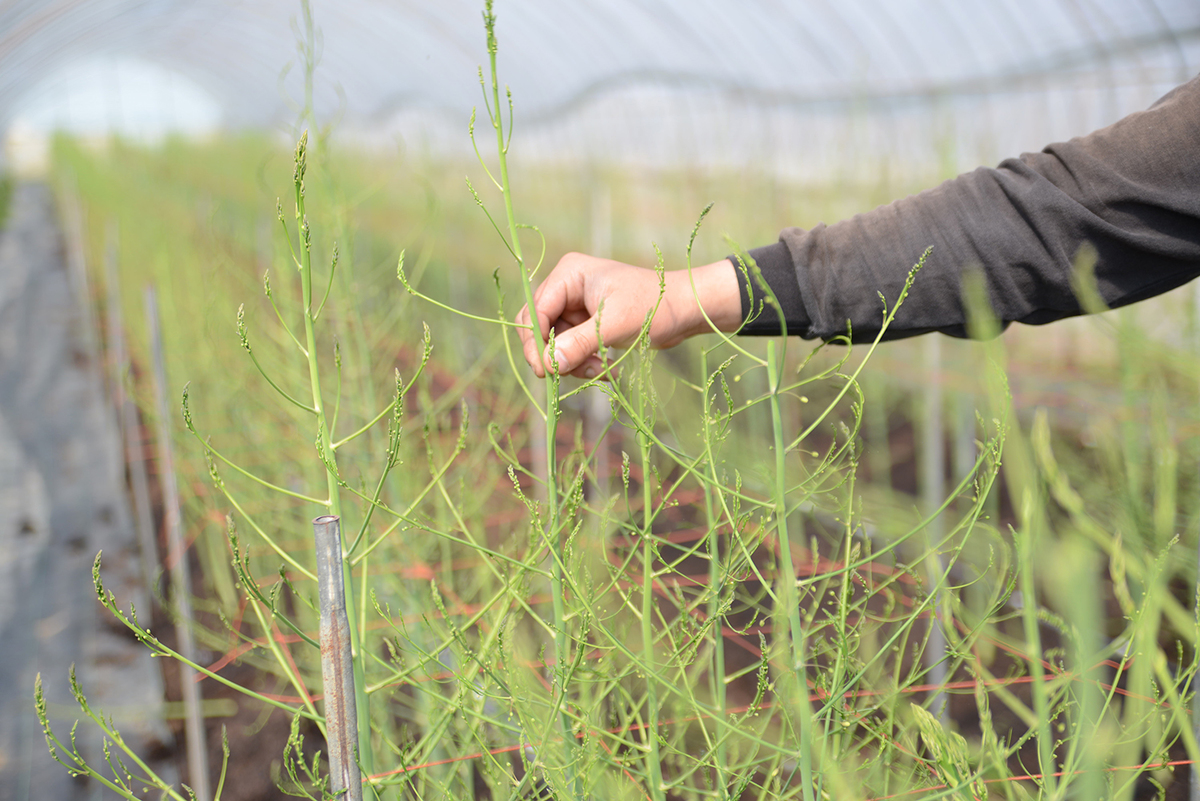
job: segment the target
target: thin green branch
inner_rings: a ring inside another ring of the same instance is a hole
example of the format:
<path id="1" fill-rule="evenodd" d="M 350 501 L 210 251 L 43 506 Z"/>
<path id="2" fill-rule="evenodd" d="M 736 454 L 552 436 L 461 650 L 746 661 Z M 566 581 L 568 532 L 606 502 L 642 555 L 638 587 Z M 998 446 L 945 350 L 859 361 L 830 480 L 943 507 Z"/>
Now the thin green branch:
<path id="1" fill-rule="evenodd" d="M 265 294 L 269 301 L 276 316 L 284 330 L 303 355 L 307 357 L 307 351 L 293 332 L 282 315 L 277 305 L 274 300 L 269 278 L 270 271 L 266 270 L 263 277 Z"/>
<path id="2" fill-rule="evenodd" d="M 322 719 L 299 707 L 295 707 L 249 689 L 199 664 L 185 658 L 180 654 L 164 644 L 138 623 L 132 608 L 129 614 L 121 610 L 114 595 L 106 590 L 100 580 L 99 569 L 101 554 L 97 554 L 93 569 L 93 579 L 100 601 L 117 620 L 134 634 L 140 642 L 147 645 L 159 655 L 169 657 L 226 686 L 246 696 L 287 712 L 316 721 Z"/>
<path id="3" fill-rule="evenodd" d="M 224 481 L 217 471 L 214 463 L 209 459 L 208 464 L 210 477 L 216 487 L 270 548 L 286 562 L 307 578 L 315 582 L 317 576 L 298 562 L 269 535 L 258 524 L 244 509 L 225 485 Z"/>
<path id="4" fill-rule="evenodd" d="M 312 414 L 316 414 L 317 410 L 313 407 L 309 406 L 298 400 L 277 385 L 264 370 L 258 361 L 250 345 L 244 320 L 244 304 L 239 306 L 237 318 L 237 328 L 241 345 L 250 357 L 257 370 L 272 388 L 288 401 L 299 408 Z"/>
<path id="5" fill-rule="evenodd" d="M 317 321 L 329 297 L 338 264 L 339 256 L 337 245 L 335 242 L 333 245 L 331 261 L 331 267 L 327 284 L 321 301 L 315 313 L 312 314 L 312 321 Z"/>
<path id="6" fill-rule="evenodd" d="M 271 483 L 241 467 L 227 458 L 196 432 L 192 431 L 193 436 L 200 441 L 206 452 L 210 454 L 242 475 L 270 490 L 289 497 L 323 506 L 328 504 L 328 500 L 315 498 L 279 486 Z"/>
<path id="7" fill-rule="evenodd" d="M 479 149 L 475 135 L 476 108 L 473 108 L 471 114 L 468 127 L 469 138 L 475 153 L 476 157 L 488 178 L 498 190 L 503 191 L 503 187 L 495 178 L 488 167 Z M 482 83 L 482 73 L 480 73 L 480 79 Z M 485 94 L 485 103 L 486 105 L 487 99 Z M 489 118 L 490 116 L 490 106 L 489 108 Z"/>

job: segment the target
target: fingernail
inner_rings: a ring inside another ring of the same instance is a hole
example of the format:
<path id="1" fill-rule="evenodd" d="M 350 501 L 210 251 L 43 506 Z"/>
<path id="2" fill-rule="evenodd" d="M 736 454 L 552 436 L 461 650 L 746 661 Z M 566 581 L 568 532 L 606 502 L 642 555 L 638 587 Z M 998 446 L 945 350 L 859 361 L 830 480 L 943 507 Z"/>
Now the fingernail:
<path id="1" fill-rule="evenodd" d="M 553 360 L 555 365 L 560 367 L 564 364 L 566 360 L 565 353 L 560 349 L 555 348 Z"/>
<path id="2" fill-rule="evenodd" d="M 596 377 L 597 373 L 597 369 L 593 366 L 590 366 L 585 369 L 585 377 L 588 379 L 592 379 Z"/>

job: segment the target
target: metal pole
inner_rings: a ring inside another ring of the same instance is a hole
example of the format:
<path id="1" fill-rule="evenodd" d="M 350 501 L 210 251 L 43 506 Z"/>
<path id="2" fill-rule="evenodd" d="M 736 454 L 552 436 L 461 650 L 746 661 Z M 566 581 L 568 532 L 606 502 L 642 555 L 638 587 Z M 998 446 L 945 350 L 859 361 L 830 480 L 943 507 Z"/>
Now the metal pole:
<path id="1" fill-rule="evenodd" d="M 975 402 L 974 396 L 962 391 L 956 398 L 956 409 L 953 460 L 952 469 L 956 483 L 962 481 L 974 467 L 977 460 Z"/>
<path id="2" fill-rule="evenodd" d="M 533 498 L 540 501 L 548 499 L 549 468 L 547 454 L 547 443 L 545 421 L 531 401 L 526 425 L 529 435 L 529 446 L 531 450 L 531 467 L 533 475 L 537 480 L 533 488 Z"/>
<path id="3" fill-rule="evenodd" d="M 586 438 L 593 443 L 593 466 L 595 479 L 589 488 L 592 501 L 601 501 L 607 497 L 609 492 L 609 477 L 611 468 L 607 444 L 601 438 L 602 432 L 610 426 L 613 417 L 611 405 L 607 394 L 601 388 L 592 388 L 586 394 L 584 409 L 584 426 Z M 611 192 L 606 182 L 594 179 L 591 200 L 591 255 L 610 259 L 612 252 L 612 211 Z M 609 437 L 615 436 L 617 432 L 615 428 L 610 428 Z"/>
<path id="4" fill-rule="evenodd" d="M 313 520 L 317 567 L 320 614 L 320 637 L 327 743 L 332 795 L 338 796 L 344 793 L 344 801 L 362 801 L 362 781 L 357 758 L 358 727 L 355 700 L 354 673 L 343 579 L 340 521 L 337 516 L 325 515 Z"/>
<path id="5" fill-rule="evenodd" d="M 116 408 L 119 413 L 123 399 L 123 383 L 125 367 L 120 302 L 118 271 L 118 230 L 115 222 L 110 221 L 106 228 L 106 242 L 104 262 L 105 267 L 106 303 L 106 336 L 108 375 L 111 385 L 109 389 Z M 118 427 L 123 428 L 123 420 L 118 416 Z"/>
<path id="6" fill-rule="evenodd" d="M 167 385 L 156 293 L 152 285 L 145 288 L 145 307 L 151 342 L 156 406 L 159 421 L 159 476 L 162 492 L 173 602 L 175 609 L 175 628 L 179 652 L 188 662 L 196 663 L 196 649 L 191 626 L 192 618 L 190 581 L 187 556 L 183 538 L 178 488 L 173 467 L 170 418 L 167 400 Z M 197 672 L 187 664 L 180 664 L 181 693 L 185 714 L 185 733 L 191 788 L 198 801 L 211 800 L 210 781 L 206 757 L 206 742 L 201 707 L 200 687 L 196 682 Z"/>
<path id="7" fill-rule="evenodd" d="M 867 400 L 865 407 L 865 425 L 867 434 L 866 439 L 868 451 L 866 455 L 872 483 L 889 491 L 892 489 L 892 477 L 893 457 L 890 444 L 890 424 L 888 404 L 890 395 L 887 383 L 887 374 L 880 369 L 872 375 L 866 388 Z"/>
<path id="8" fill-rule="evenodd" d="M 129 360 L 125 345 L 118 262 L 118 230 L 114 222 L 108 229 L 108 245 L 106 255 L 107 313 L 107 334 L 113 398 L 124 443 L 135 512 L 135 527 L 143 576 L 151 601 L 157 596 L 156 590 L 158 566 L 153 519 L 150 505 L 143 444 L 136 406 L 126 392 L 126 380 L 129 370 Z"/>
<path id="9" fill-rule="evenodd" d="M 922 506 L 925 514 L 931 514 L 942 504 L 945 488 L 945 464 L 940 339 L 934 335 L 925 337 L 925 352 L 927 371 L 924 398 L 921 463 L 921 482 Z M 924 662 L 927 668 L 928 684 L 941 688 L 947 680 L 946 662 L 947 656 L 946 641 L 940 620 L 942 593 L 938 590 L 930 610 L 927 645 L 924 651 Z M 942 536 L 942 521 L 940 517 L 932 519 L 926 529 L 926 574 L 931 587 L 941 579 L 944 569 L 940 556 L 935 549 Z M 939 720 L 946 721 L 946 695 L 940 688 L 932 693 L 929 709 Z"/>
<path id="10" fill-rule="evenodd" d="M 88 274 L 84 241 L 85 227 L 84 212 L 74 191 L 74 187 L 70 187 L 63 205 L 65 220 L 68 231 L 68 242 L 67 255 L 70 275 L 80 306 L 83 322 L 83 337 L 87 358 L 94 363 L 98 350 L 97 341 L 98 326 L 96 326 L 90 280 Z"/>

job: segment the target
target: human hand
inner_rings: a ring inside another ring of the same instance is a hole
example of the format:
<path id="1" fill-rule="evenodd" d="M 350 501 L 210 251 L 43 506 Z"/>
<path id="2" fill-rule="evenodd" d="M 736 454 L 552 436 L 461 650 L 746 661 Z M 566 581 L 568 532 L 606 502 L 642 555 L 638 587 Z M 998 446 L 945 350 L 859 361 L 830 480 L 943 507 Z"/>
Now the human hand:
<path id="1" fill-rule="evenodd" d="M 598 354 L 600 338 L 605 346 L 628 347 L 637 340 L 647 315 L 659 300 L 660 285 L 657 271 L 578 253 L 564 255 L 547 278 L 534 292 L 534 305 L 544 343 L 552 327 L 555 332 L 556 357 L 538 353 L 538 341 L 529 327 L 518 328 L 524 348 L 525 358 L 540 378 L 557 363 L 559 374 L 588 379 L 599 376 L 605 366 Z M 649 337 L 652 348 L 669 348 L 694 335 L 714 330 L 733 331 L 741 324 L 741 304 L 733 265 L 728 259 L 691 270 L 696 292 L 685 270 L 664 273 L 665 287 L 662 301 L 650 326 Z M 515 316 L 518 325 L 529 326 L 528 308 L 524 308 Z M 701 307 L 713 324 L 706 321 Z"/>

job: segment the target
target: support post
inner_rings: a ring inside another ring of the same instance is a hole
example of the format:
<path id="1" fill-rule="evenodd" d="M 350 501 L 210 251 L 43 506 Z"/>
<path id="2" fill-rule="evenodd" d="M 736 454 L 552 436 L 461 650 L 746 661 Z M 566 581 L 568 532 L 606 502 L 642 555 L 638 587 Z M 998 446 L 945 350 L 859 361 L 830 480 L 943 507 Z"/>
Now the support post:
<path id="1" fill-rule="evenodd" d="M 144 582 L 150 599 L 157 597 L 158 561 L 153 518 L 150 505 L 143 444 L 137 407 L 127 392 L 126 383 L 129 372 L 129 358 L 125 343 L 118 260 L 118 229 L 113 222 L 108 228 L 105 262 L 107 293 L 107 343 L 111 377 L 113 402 L 118 414 L 118 425 L 123 439 L 133 499 L 136 533 Z"/>
<path id="2" fill-rule="evenodd" d="M 925 337 L 926 376 L 923 415 L 921 461 L 921 479 L 922 511 L 929 516 L 939 507 L 944 499 L 945 485 L 945 469 L 942 380 L 941 369 L 941 341 L 935 334 Z M 927 684 L 938 687 L 931 695 L 929 711 L 941 721 L 946 722 L 946 696 L 942 689 L 947 679 L 946 662 L 947 656 L 946 639 L 941 627 L 942 591 L 934 589 L 935 596 L 930 607 L 927 642 L 924 651 L 924 663 L 927 669 Z M 925 562 L 927 580 L 932 588 L 939 582 L 944 571 L 944 566 L 936 548 L 942 537 L 943 530 L 942 521 L 940 517 L 930 521 L 926 529 L 926 546 L 928 550 Z"/>
<path id="3" fill-rule="evenodd" d="M 592 443 L 594 479 L 588 487 L 589 500 L 603 504 L 610 490 L 610 474 L 612 469 L 608 453 L 608 443 L 604 441 L 603 434 L 608 429 L 608 437 L 617 436 L 617 429 L 610 428 L 613 418 L 612 408 L 607 394 L 598 386 L 586 392 L 583 409 L 585 441 Z M 592 183 L 591 206 L 591 255 L 609 259 L 612 254 L 612 207 L 611 192 L 606 182 L 594 177 Z"/>
<path id="4" fill-rule="evenodd" d="M 191 663 L 196 663 L 196 649 L 192 629 L 191 591 L 186 547 L 184 542 L 178 488 L 174 471 L 169 407 L 167 400 L 167 383 L 156 293 L 152 285 L 145 288 L 145 308 L 151 343 L 158 428 L 159 472 L 167 538 L 167 560 L 170 571 L 177 643 L 181 655 Z M 197 672 L 187 664 L 180 664 L 181 695 L 185 714 L 185 732 L 190 786 L 198 801 L 208 801 L 212 798 L 206 753 L 206 742 Z"/>
<path id="5" fill-rule="evenodd" d="M 347 801 L 363 801 L 362 780 L 357 760 L 358 726 L 355 701 L 354 671 L 343 579 L 340 518 L 325 514 L 313 521 L 317 565 L 320 619 L 319 631 L 328 754 L 331 782 L 330 793 Z"/>

